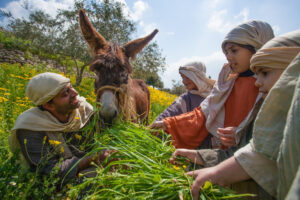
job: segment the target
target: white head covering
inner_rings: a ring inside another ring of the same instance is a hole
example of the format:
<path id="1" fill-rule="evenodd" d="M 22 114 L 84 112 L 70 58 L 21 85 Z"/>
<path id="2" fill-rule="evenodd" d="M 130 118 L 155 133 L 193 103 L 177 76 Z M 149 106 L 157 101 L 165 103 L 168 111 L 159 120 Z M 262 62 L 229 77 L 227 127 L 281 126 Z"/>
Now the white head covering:
<path id="1" fill-rule="evenodd" d="M 30 100 L 36 105 L 41 105 L 49 101 L 57 95 L 66 85 L 71 80 L 61 75 L 56 73 L 46 72 L 47 73 L 42 73 L 35 76 L 30 80 L 27 86 L 26 90 L 26 94 L 29 99 Z"/>
<path id="2" fill-rule="evenodd" d="M 192 81 L 197 86 L 197 90 L 192 90 L 190 91 L 191 93 L 199 95 L 203 97 L 207 97 L 213 87 L 215 81 L 208 78 L 207 79 L 206 73 L 206 69 L 205 65 L 201 62 L 194 62 L 187 64 L 179 68 L 179 72 L 184 75 Z"/>
<path id="3" fill-rule="evenodd" d="M 261 48 L 261 46 L 274 37 L 274 35 L 273 31 L 271 27 L 268 23 L 262 21 L 254 20 L 253 21 L 249 21 L 241 24 L 232 29 L 226 36 L 223 41 L 222 44 L 222 48 L 223 52 L 225 51 L 225 47 L 226 43 L 231 42 L 244 45 L 249 45 L 254 47 L 256 51 Z"/>

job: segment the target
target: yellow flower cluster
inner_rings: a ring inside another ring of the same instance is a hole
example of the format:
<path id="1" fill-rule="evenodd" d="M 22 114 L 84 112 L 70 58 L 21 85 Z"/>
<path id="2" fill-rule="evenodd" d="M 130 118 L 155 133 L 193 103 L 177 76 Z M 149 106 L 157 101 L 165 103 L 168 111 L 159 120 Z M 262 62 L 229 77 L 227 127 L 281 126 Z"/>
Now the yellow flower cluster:
<path id="1" fill-rule="evenodd" d="M 56 146 L 60 144 L 61 144 L 61 142 L 56 140 L 49 140 L 49 143 L 52 145 Z"/>
<path id="2" fill-rule="evenodd" d="M 150 92 L 151 103 L 157 103 L 163 106 L 168 106 L 172 104 L 172 103 L 177 97 L 176 95 L 170 94 L 166 92 L 155 89 L 151 87 L 148 87 L 148 88 Z"/>

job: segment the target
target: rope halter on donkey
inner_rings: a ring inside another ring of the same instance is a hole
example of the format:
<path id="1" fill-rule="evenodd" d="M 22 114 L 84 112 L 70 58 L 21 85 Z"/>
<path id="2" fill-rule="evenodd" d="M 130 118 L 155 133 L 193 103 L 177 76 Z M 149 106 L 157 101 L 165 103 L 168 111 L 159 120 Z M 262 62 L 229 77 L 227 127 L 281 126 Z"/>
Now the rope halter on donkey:
<path id="1" fill-rule="evenodd" d="M 120 87 L 110 86 L 112 85 L 103 86 L 98 89 L 96 94 L 97 96 L 100 95 L 101 92 L 108 89 L 113 91 L 115 96 L 116 96 L 118 92 L 118 108 L 121 115 L 122 116 L 123 116 L 126 121 L 134 120 L 135 122 L 136 118 L 136 114 L 134 109 L 133 108 L 133 100 L 130 96 L 128 91 L 128 84 L 121 84 Z M 97 103 L 97 107 L 101 106 L 101 105 L 98 101 Z"/>

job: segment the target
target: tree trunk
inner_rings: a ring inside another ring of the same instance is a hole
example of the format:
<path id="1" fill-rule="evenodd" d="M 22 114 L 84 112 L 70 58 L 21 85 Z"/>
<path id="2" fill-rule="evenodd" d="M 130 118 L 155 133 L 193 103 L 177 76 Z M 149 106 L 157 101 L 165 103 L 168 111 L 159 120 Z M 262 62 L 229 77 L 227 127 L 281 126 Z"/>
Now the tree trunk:
<path id="1" fill-rule="evenodd" d="M 83 74 L 85 67 L 89 64 L 87 63 L 83 64 L 79 69 L 79 67 L 76 59 L 74 58 L 73 58 L 75 62 L 76 68 L 76 81 L 75 86 L 79 86 L 81 83 Z"/>

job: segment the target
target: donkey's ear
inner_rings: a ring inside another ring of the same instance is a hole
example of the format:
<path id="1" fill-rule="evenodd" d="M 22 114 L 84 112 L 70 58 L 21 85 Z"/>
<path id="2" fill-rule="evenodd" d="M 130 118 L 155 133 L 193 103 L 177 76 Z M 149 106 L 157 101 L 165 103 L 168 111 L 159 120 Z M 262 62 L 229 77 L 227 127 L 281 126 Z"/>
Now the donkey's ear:
<path id="1" fill-rule="evenodd" d="M 84 10 L 80 8 L 79 13 L 79 21 L 81 30 L 84 37 L 88 44 L 92 54 L 93 54 L 94 57 L 97 53 L 99 51 L 108 47 L 108 45 L 106 41 L 103 36 L 99 33 L 97 31 L 90 22 L 87 17 Z"/>
<path id="2" fill-rule="evenodd" d="M 135 59 L 136 55 L 152 40 L 157 33 L 158 31 L 156 28 L 152 33 L 147 36 L 146 37 L 137 39 L 130 42 L 123 46 L 124 51 L 126 55 L 127 56 L 133 59 Z"/>

